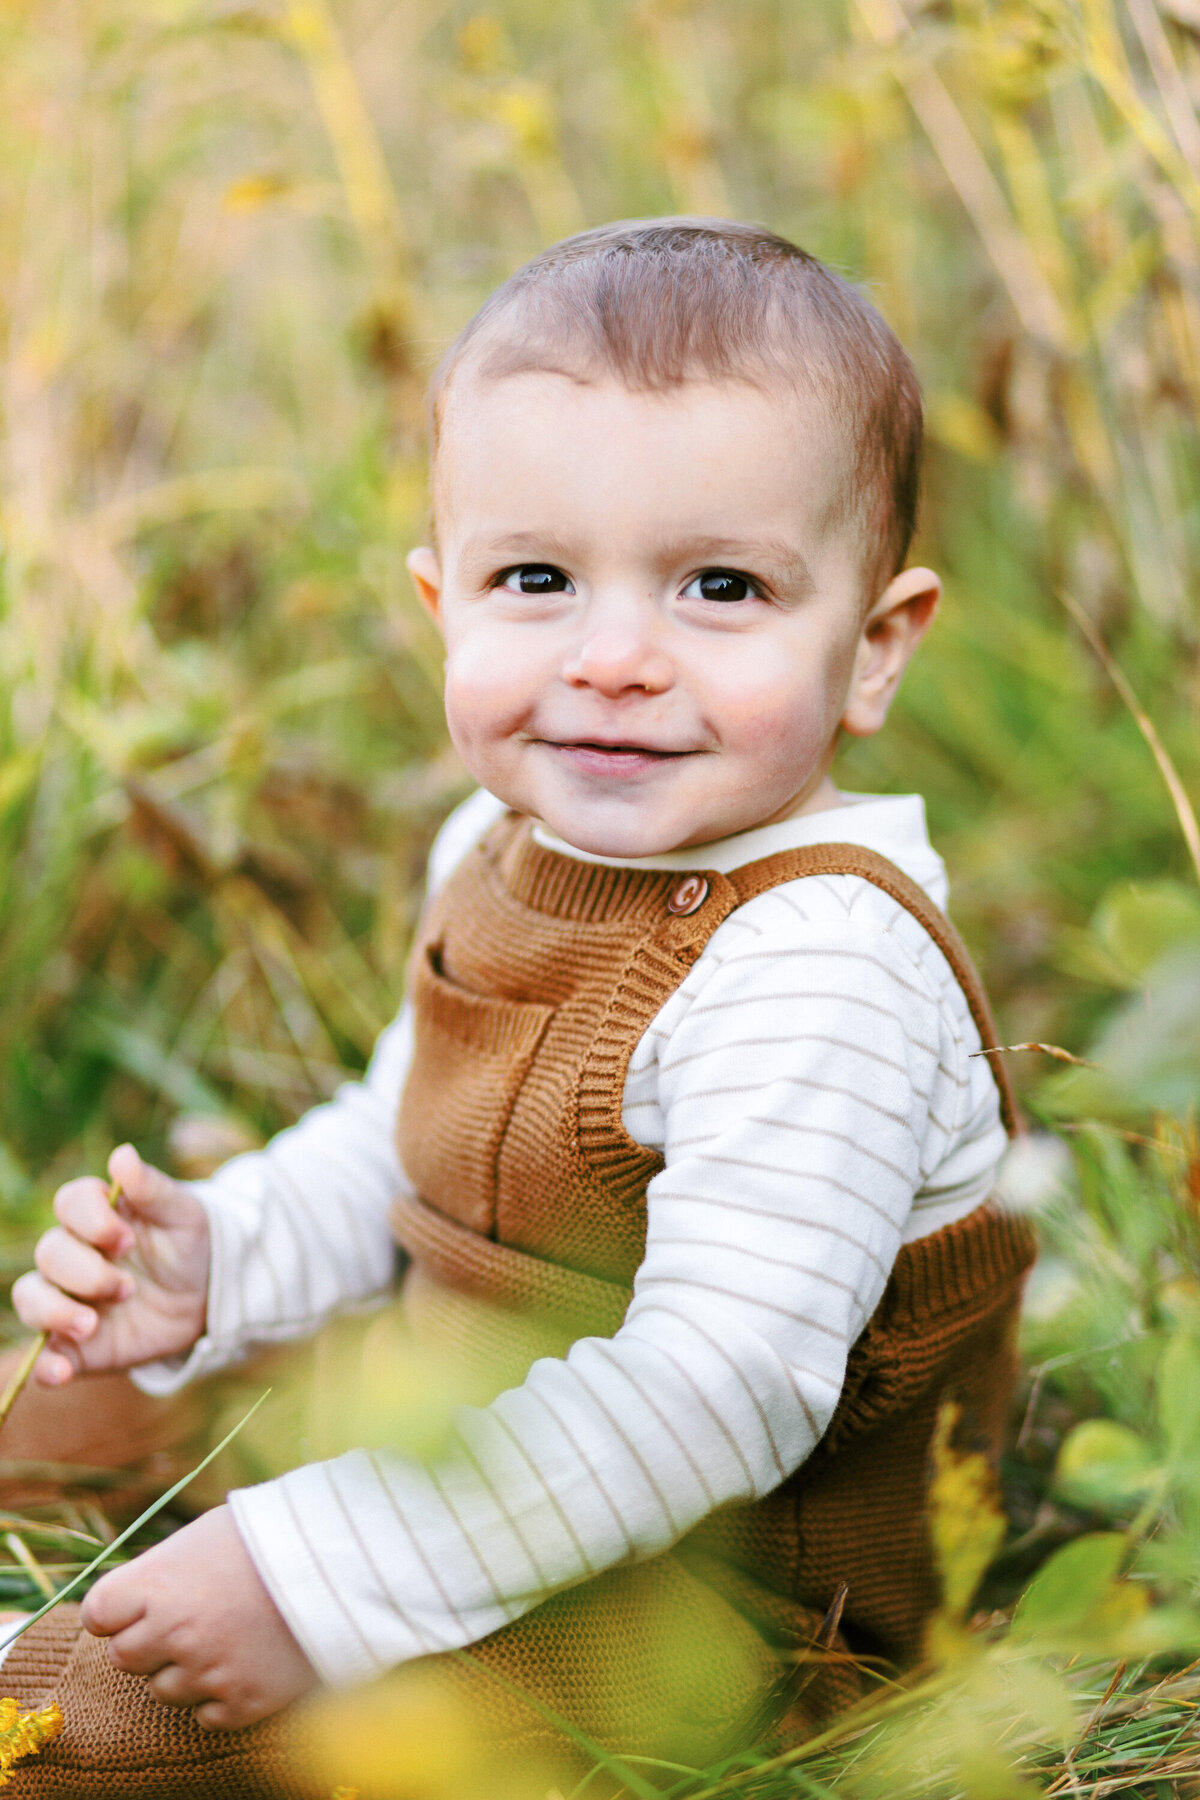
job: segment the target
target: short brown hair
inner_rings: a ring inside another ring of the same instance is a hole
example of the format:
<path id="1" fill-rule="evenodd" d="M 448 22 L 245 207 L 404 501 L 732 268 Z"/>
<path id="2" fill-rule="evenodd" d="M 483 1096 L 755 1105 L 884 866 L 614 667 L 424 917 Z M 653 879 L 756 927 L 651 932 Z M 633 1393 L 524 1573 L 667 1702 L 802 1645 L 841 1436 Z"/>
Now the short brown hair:
<path id="1" fill-rule="evenodd" d="M 904 563 L 916 521 L 922 439 L 921 391 L 910 360 L 881 315 L 852 285 L 790 241 L 750 224 L 700 217 L 673 217 L 613 223 L 566 238 L 527 262 L 494 292 L 445 354 L 430 384 L 434 448 L 450 383 L 466 360 L 486 379 L 530 371 L 559 372 L 582 380 L 610 370 L 634 390 L 661 391 L 695 378 L 788 381 L 820 397 L 847 433 L 854 472 L 842 511 L 863 530 L 869 575 L 887 581 Z"/>

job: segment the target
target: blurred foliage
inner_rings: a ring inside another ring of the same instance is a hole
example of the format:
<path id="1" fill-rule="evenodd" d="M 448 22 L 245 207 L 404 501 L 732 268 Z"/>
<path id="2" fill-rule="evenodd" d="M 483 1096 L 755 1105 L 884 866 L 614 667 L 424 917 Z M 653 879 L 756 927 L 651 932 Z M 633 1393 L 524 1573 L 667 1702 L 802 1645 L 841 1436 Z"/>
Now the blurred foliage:
<path id="1" fill-rule="evenodd" d="M 359 1066 L 396 1000 L 425 845 L 465 783 L 442 734 L 439 647 L 408 590 L 402 555 L 425 531 L 420 388 L 440 349 L 499 278 L 549 239 L 594 220 L 680 209 L 762 217 L 864 282 L 915 353 L 928 393 L 932 443 L 922 553 L 948 575 L 946 614 L 886 734 L 846 754 L 846 784 L 923 792 L 956 879 L 957 907 L 1016 1036 L 1072 1042 L 1129 982 L 1124 964 L 1078 958 L 1079 934 L 1113 885 L 1185 872 L 1170 803 L 1127 711 L 1058 604 L 1062 590 L 1085 608 L 1139 690 L 1186 779 L 1193 775 L 1198 623 L 1189 580 L 1197 549 L 1195 408 L 1200 377 L 1200 151 L 1190 98 L 1200 64 L 1194 19 L 1146 0 L 938 0 L 903 11 L 897 0 L 571 1 L 553 9 L 510 0 L 485 10 L 455 0 L 293 0 L 247 7 L 211 0 L 84 5 L 25 0 L 0 14 L 0 435 L 0 1060 L 0 1201 L 19 1222 L 64 1173 L 95 1166 L 126 1135 L 162 1157 L 179 1116 L 216 1119 L 248 1141 L 288 1120 Z"/>
<path id="2" fill-rule="evenodd" d="M 467 783 L 443 736 L 439 646 L 407 587 L 402 556 L 426 531 L 420 390 L 440 350 L 498 280 L 551 238 L 610 217 L 697 210 L 763 219 L 864 283 L 914 354 L 927 391 L 931 443 L 921 555 L 947 575 L 945 614 L 883 736 L 846 752 L 845 785 L 923 793 L 955 880 L 956 910 L 996 992 L 1006 1036 L 1085 1049 L 1094 1069 L 1021 1063 L 1030 1111 L 1073 1149 L 1035 1138 L 1005 1173 L 1011 1194 L 1041 1198 L 1045 1252 L 1031 1294 L 1024 1414 L 1007 1474 L 1013 1526 L 974 1606 L 962 1601 L 997 1532 L 981 1471 L 941 1469 L 942 1539 L 963 1549 L 927 1672 L 783 1759 L 751 1751 L 720 1770 L 653 1776 L 682 1795 L 1185 1795 L 1199 1779 L 1195 1612 L 1200 1549 L 1200 1139 L 1200 899 L 1180 825 L 1197 775 L 1200 325 L 1200 7 L 1195 0 L 631 0 L 339 0 L 14 1 L 0 10 L 0 1027 L 0 1222 L 15 1266 L 57 1180 L 101 1163 L 122 1137 L 194 1174 L 287 1121 L 361 1065 L 397 998 L 427 842 Z M 362 1724 L 363 1780 L 393 1768 L 397 1794 L 466 1792 L 476 1778 L 464 1735 L 457 1770 L 372 1761 Z M 9 1534 L 63 1558 L 104 1520 L 64 1514 Z M 318 1440 L 337 1411 L 350 1353 L 329 1349 L 307 1400 Z M 1104 655 L 1143 705 L 1180 777 L 1174 800 Z M 452 1736 L 414 1697 L 410 1746 Z M 12 1544 L 0 1591 L 39 1585 Z M 364 1362 L 359 1411 L 375 1432 L 375 1392 Z"/>

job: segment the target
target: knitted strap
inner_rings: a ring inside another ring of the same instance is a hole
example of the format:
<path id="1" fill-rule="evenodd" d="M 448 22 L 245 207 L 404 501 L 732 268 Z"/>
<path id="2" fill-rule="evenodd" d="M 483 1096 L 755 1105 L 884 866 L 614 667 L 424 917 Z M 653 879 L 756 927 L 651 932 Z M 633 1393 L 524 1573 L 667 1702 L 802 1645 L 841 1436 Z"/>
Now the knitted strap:
<path id="1" fill-rule="evenodd" d="M 985 1051 L 997 1051 L 999 1040 L 990 1004 L 974 963 L 955 928 L 917 883 L 882 855 L 853 843 L 824 843 L 780 852 L 729 872 L 728 878 L 742 904 L 786 882 L 812 876 L 858 876 L 884 891 L 916 919 L 943 954 L 961 988 Z M 1011 1138 L 1022 1129 L 1016 1097 L 1002 1056 L 990 1055 L 986 1058 L 999 1091 L 1002 1120 Z"/>

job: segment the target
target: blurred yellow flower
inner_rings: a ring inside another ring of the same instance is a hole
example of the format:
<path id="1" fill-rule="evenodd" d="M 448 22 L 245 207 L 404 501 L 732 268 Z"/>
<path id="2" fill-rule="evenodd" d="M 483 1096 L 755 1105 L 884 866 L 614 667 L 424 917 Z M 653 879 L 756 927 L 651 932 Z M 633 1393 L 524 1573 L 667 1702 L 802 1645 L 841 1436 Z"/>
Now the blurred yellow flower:
<path id="1" fill-rule="evenodd" d="M 933 1471 L 929 1493 L 930 1522 L 934 1553 L 942 1588 L 942 1608 L 931 1624 L 932 1647 L 936 1656 L 938 1628 L 962 1623 L 984 1572 L 1000 1547 L 1005 1531 L 1005 1517 L 999 1500 L 997 1478 L 986 1456 L 980 1452 L 962 1453 L 953 1447 L 954 1432 L 960 1418 L 960 1407 L 948 1402 L 940 1410 L 932 1450 Z"/>
<path id="2" fill-rule="evenodd" d="M 63 1716 L 57 1701 L 40 1711 L 22 1712 L 18 1700 L 3 1697 L 0 1701 L 0 1785 L 7 1784 L 12 1779 L 13 1766 L 19 1759 L 36 1753 L 59 1736 L 63 1728 Z"/>

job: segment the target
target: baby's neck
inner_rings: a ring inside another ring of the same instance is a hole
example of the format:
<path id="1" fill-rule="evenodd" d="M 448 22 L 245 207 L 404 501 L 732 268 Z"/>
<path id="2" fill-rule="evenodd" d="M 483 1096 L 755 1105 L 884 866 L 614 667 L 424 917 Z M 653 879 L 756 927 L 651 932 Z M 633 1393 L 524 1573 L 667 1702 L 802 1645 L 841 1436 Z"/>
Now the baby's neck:
<path id="1" fill-rule="evenodd" d="M 544 847 L 583 861 L 632 868 L 707 868 L 730 869 L 755 856 L 770 854 L 774 849 L 791 847 L 786 831 L 789 821 L 846 807 L 863 796 L 845 796 L 829 782 L 827 803 L 798 806 L 763 821 L 756 821 L 724 836 L 685 846 L 634 856 L 607 855 L 595 851 L 581 849 L 555 833 L 541 821 L 534 821 L 534 837 Z"/>

